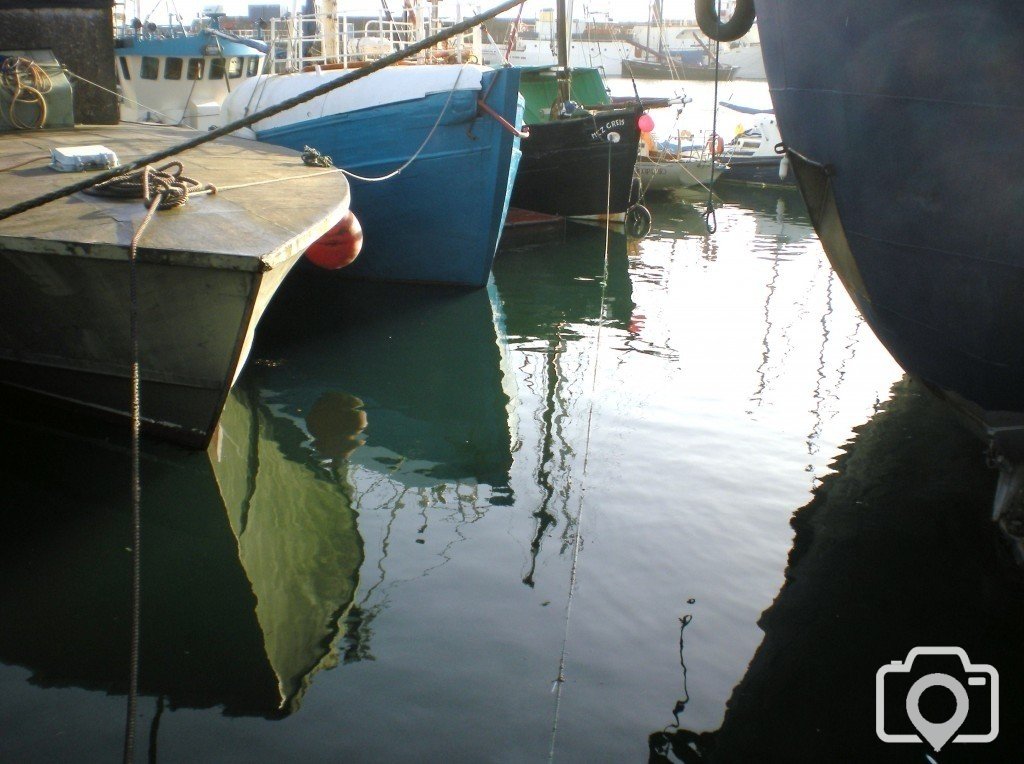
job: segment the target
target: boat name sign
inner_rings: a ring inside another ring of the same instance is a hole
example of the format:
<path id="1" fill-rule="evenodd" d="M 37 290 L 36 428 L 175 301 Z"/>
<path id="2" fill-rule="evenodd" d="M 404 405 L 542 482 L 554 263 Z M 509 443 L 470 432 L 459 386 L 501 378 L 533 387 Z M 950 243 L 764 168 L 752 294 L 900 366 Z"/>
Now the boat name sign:
<path id="1" fill-rule="evenodd" d="M 591 134 L 591 138 L 596 141 L 607 140 L 614 143 L 619 141 L 621 137 L 617 131 L 613 131 L 614 127 L 625 127 L 625 119 L 620 118 L 609 121 L 602 125 L 595 131 Z"/>

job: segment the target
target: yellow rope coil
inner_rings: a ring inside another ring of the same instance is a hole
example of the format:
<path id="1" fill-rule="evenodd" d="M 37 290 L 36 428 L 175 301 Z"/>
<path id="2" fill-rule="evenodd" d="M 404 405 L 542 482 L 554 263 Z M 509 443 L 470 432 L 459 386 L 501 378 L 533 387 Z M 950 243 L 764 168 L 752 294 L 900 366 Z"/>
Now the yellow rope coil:
<path id="1" fill-rule="evenodd" d="M 7 93 L 10 100 L 8 111 L 8 120 L 13 127 L 21 129 L 40 129 L 47 119 L 47 104 L 45 96 L 52 88 L 52 80 L 42 68 L 32 60 L 21 57 L 9 57 L 0 62 L 0 88 Z M 25 122 L 17 115 L 18 103 L 37 106 L 38 113 L 33 123 Z"/>

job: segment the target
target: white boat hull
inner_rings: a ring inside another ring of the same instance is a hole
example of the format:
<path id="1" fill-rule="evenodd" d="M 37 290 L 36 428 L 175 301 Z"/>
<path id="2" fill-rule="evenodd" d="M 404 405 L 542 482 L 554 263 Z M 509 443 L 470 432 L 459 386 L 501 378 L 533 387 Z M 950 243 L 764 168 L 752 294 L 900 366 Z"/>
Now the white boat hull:
<path id="1" fill-rule="evenodd" d="M 668 191 L 709 185 L 711 179 L 711 162 L 707 160 L 668 159 L 659 161 L 646 157 L 639 157 L 635 169 L 640 179 L 644 191 Z"/>

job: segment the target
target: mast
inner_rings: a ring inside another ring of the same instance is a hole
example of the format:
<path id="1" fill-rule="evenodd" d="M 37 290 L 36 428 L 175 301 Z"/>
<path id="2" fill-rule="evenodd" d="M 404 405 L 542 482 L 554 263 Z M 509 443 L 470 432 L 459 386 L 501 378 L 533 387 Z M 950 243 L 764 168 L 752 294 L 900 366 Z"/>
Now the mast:
<path id="1" fill-rule="evenodd" d="M 650 61 L 650 43 L 651 29 L 653 21 L 653 0 L 648 6 L 648 20 L 646 28 L 646 41 L 645 60 Z"/>
<path id="2" fill-rule="evenodd" d="M 335 63 L 341 60 L 341 52 L 339 42 L 338 9 L 336 0 L 321 0 L 316 3 L 317 23 L 321 36 L 321 54 L 326 64 Z"/>
<path id="3" fill-rule="evenodd" d="M 570 100 L 570 75 L 568 55 L 568 25 L 566 0 L 557 0 L 556 37 L 558 68 L 558 83 L 559 101 L 563 103 Z"/>
<path id="4" fill-rule="evenodd" d="M 658 0 L 657 11 L 658 37 L 658 45 L 659 61 L 663 61 L 664 33 L 663 8 L 663 0 Z"/>

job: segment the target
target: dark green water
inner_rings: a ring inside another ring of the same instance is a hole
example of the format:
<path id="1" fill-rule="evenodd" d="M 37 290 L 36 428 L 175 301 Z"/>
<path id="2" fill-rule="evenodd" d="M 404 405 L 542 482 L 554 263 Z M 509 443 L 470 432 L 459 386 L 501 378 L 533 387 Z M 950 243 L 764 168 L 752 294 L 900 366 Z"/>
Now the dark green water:
<path id="1" fill-rule="evenodd" d="M 490 289 L 471 292 L 335 281 L 297 270 L 270 308 L 209 455 L 149 444 L 143 462 L 143 599 L 137 757 L 160 761 L 840 761 L 927 761 L 924 744 L 881 744 L 874 730 L 875 672 L 917 645 L 956 645 L 999 670 L 1002 730 L 994 744 L 948 745 L 935 762 L 1022 760 L 1024 591 L 985 519 L 994 483 L 977 443 L 897 369 L 856 314 L 827 264 L 795 194 L 724 191 L 716 236 L 705 236 L 699 206 L 680 201 L 652 203 L 656 231 L 642 242 L 626 242 L 597 228 L 574 227 L 561 239 L 504 248 Z M 128 463 L 124 433 L 4 395 L 0 402 L 4 531 L 0 539 L 0 761 L 108 761 L 120 758 L 128 673 Z"/>

